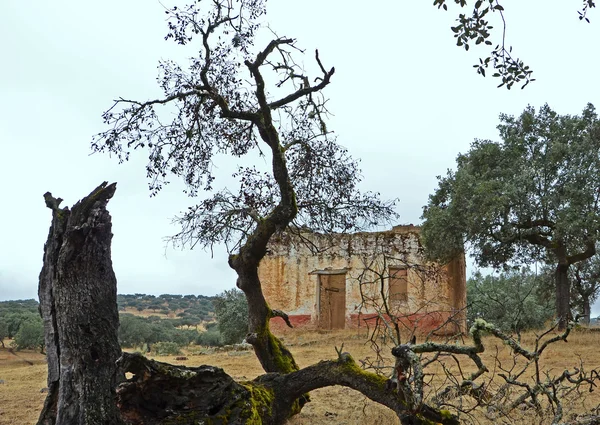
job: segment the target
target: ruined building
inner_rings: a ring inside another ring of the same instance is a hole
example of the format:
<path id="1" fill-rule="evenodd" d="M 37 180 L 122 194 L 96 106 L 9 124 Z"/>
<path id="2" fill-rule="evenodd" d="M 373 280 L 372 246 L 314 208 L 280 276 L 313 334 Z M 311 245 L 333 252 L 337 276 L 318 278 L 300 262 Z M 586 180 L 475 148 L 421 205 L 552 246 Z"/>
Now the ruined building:
<path id="1" fill-rule="evenodd" d="M 395 227 L 391 230 L 380 232 L 366 232 L 351 234 L 323 235 L 306 231 L 272 238 L 267 256 L 260 263 L 259 274 L 265 296 L 270 305 L 287 313 L 293 325 L 305 325 L 326 329 L 335 329 L 362 326 L 382 315 L 388 316 L 385 307 L 406 326 L 426 331 L 434 330 L 440 333 L 465 332 L 466 282 L 465 257 L 461 255 L 447 264 L 442 265 L 426 261 L 419 238 L 420 228 L 412 225 Z M 273 318 L 272 325 L 281 325 L 281 319 Z"/>

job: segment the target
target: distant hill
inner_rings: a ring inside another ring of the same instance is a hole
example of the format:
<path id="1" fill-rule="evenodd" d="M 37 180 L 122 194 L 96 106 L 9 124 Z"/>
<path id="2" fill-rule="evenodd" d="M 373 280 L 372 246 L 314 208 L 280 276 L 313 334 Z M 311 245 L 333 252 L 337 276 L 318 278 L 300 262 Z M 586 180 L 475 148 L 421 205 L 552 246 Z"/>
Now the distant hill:
<path id="1" fill-rule="evenodd" d="M 193 318 L 201 321 L 208 320 L 214 316 L 213 296 L 192 295 L 163 294 L 158 296 L 142 294 L 132 294 L 126 295 L 118 294 L 117 300 L 120 311 L 132 313 L 137 310 L 138 312 L 151 311 L 155 314 L 161 314 L 167 316 L 183 318 Z"/>
<path id="2" fill-rule="evenodd" d="M 18 300 L 0 301 L 0 318 L 3 314 L 16 313 L 23 313 L 25 312 L 38 313 L 38 307 L 39 303 L 34 299 L 29 299 L 25 300 Z"/>
<path id="3" fill-rule="evenodd" d="M 214 316 L 214 309 L 213 304 L 214 296 L 192 295 L 164 294 L 157 296 L 137 293 L 139 294 L 119 294 L 117 297 L 119 311 L 125 313 L 130 313 L 147 316 L 151 314 L 161 315 L 166 317 L 183 319 L 187 322 L 193 322 L 198 323 L 204 321 L 211 320 Z M 0 319 L 15 315 L 24 316 L 34 315 L 39 317 L 38 308 L 39 303 L 33 299 L 21 300 L 0 301 Z"/>

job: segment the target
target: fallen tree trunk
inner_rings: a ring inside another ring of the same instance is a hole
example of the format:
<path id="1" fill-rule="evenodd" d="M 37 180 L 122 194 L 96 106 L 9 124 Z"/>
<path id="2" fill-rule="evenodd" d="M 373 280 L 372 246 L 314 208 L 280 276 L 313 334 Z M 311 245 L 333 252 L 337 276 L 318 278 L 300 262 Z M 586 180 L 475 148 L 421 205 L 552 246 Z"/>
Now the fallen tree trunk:
<path id="1" fill-rule="evenodd" d="M 104 182 L 72 208 L 59 208 L 62 199 L 53 197 L 49 192 L 44 195 L 46 204 L 52 211 L 52 222 L 48 238 L 44 248 L 44 261 L 39 281 L 40 314 L 43 318 L 48 365 L 48 394 L 37 425 L 117 425 L 122 423 L 115 401 L 115 389 L 118 380 L 116 362 L 121 353 L 118 341 L 118 316 L 116 292 L 116 278 L 112 268 L 111 253 L 111 217 L 105 207 L 117 188 L 115 183 L 108 185 Z"/>
<path id="2" fill-rule="evenodd" d="M 348 353 L 340 353 L 337 360 L 323 361 L 295 372 L 285 374 L 271 373 L 260 376 L 252 381 L 236 382 L 220 368 L 210 366 L 188 367 L 163 363 L 148 359 L 139 354 L 124 353 L 118 363 L 123 372 L 133 373 L 133 377 L 120 384 L 117 390 L 117 403 L 125 420 L 132 425 L 156 425 L 209 423 L 217 425 L 234 424 L 250 424 L 279 425 L 286 421 L 297 398 L 309 391 L 327 386 L 340 385 L 355 389 L 371 399 L 392 409 L 398 416 L 403 424 L 423 424 L 440 423 L 446 425 L 458 424 L 457 417 L 423 404 L 418 411 L 409 411 L 402 391 L 388 390 L 386 378 L 360 369 Z"/>

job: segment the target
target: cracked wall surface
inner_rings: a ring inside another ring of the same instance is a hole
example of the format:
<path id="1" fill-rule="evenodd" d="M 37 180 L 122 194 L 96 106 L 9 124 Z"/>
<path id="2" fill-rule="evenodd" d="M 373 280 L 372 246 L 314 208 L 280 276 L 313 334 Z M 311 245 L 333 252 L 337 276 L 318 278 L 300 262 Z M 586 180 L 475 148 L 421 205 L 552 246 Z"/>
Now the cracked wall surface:
<path id="1" fill-rule="evenodd" d="M 267 256 L 260 263 L 259 274 L 265 296 L 271 307 L 287 312 L 293 323 L 327 328 L 340 327 L 340 319 L 344 322 L 341 326 L 359 326 L 382 311 L 384 296 L 391 312 L 409 325 L 425 330 L 432 330 L 451 317 L 455 320 L 454 330 L 447 326 L 445 332 L 465 331 L 466 285 L 465 257 L 461 255 L 444 265 L 426 261 L 419 237 L 420 227 L 409 225 L 395 227 L 388 231 L 325 235 L 303 231 L 293 234 L 288 233 L 272 238 Z M 393 271 L 399 268 L 406 269 L 407 297 L 401 302 L 389 300 L 390 267 Z M 334 287 L 329 282 L 337 282 Z"/>

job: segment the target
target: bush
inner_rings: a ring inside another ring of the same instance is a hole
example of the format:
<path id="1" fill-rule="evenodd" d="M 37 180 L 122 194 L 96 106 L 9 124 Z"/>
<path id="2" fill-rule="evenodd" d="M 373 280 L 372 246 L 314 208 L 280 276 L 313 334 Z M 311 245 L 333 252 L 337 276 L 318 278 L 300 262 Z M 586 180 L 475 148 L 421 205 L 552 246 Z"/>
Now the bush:
<path id="1" fill-rule="evenodd" d="M 214 328 L 201 333 L 196 337 L 195 343 L 198 345 L 213 347 L 218 346 L 223 346 L 221 335 L 217 329 Z"/>
<path id="2" fill-rule="evenodd" d="M 21 324 L 18 331 L 15 336 L 14 340 L 14 344 L 17 349 L 40 349 L 40 352 L 43 352 L 45 346 L 44 337 L 44 331 L 42 322 L 39 318 L 36 320 L 28 320 L 22 323 Z"/>
<path id="3" fill-rule="evenodd" d="M 231 290 L 227 290 L 215 297 L 214 304 L 220 334 L 221 334 L 223 343 L 228 344 L 241 343 L 248 331 L 248 306 L 247 301 L 243 292 L 234 288 Z"/>
<path id="4" fill-rule="evenodd" d="M 170 355 L 177 355 L 181 354 L 179 345 L 173 342 L 159 342 L 152 345 L 152 350 L 155 354 L 163 356 Z"/>
<path id="5" fill-rule="evenodd" d="M 218 323 L 216 322 L 209 322 L 204 325 L 207 331 L 208 330 L 215 328 L 215 330 L 218 326 Z"/>

